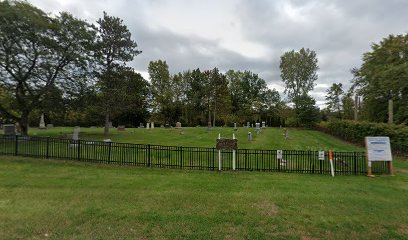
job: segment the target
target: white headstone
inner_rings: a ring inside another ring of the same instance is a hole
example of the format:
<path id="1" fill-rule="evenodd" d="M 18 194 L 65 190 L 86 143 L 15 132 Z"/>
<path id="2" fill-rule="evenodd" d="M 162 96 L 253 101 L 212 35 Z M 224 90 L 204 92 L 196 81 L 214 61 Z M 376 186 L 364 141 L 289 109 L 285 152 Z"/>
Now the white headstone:
<path id="1" fill-rule="evenodd" d="M 256 129 L 258 129 L 259 131 L 260 127 L 260 123 L 256 123 Z"/>
<path id="2" fill-rule="evenodd" d="M 266 124 L 264 120 L 262 123 L 262 128 L 265 128 L 266 126 Z"/>
<path id="3" fill-rule="evenodd" d="M 150 123 L 146 123 L 146 129 L 149 129 L 150 127 Z"/>
<path id="4" fill-rule="evenodd" d="M 234 129 L 237 129 L 237 123 L 234 123 Z"/>
<path id="5" fill-rule="evenodd" d="M 79 140 L 80 126 L 79 128 L 78 126 L 74 128 L 73 136 L 72 139 L 76 141 Z"/>
<path id="6" fill-rule="evenodd" d="M 151 128 L 154 129 L 154 122 L 151 122 Z"/>
<path id="7" fill-rule="evenodd" d="M 46 128 L 44 118 L 44 114 L 41 114 L 40 122 L 39 127 L 41 129 L 45 129 Z"/>

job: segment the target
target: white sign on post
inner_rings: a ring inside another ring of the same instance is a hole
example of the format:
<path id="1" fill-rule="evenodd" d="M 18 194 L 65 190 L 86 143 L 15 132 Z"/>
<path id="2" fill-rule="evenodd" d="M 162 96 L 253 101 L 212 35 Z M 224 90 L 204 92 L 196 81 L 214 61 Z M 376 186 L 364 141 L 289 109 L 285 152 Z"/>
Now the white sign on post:
<path id="1" fill-rule="evenodd" d="M 369 162 L 374 161 L 392 161 L 392 157 L 391 150 L 390 141 L 389 137 L 366 137 L 365 140 L 366 140 L 367 156 Z"/>
<path id="2" fill-rule="evenodd" d="M 324 151 L 320 151 L 319 150 L 318 155 L 319 160 L 324 161 L 325 157 L 325 152 Z"/>
<path id="3" fill-rule="evenodd" d="M 277 159 L 283 159 L 283 150 L 277 150 Z"/>

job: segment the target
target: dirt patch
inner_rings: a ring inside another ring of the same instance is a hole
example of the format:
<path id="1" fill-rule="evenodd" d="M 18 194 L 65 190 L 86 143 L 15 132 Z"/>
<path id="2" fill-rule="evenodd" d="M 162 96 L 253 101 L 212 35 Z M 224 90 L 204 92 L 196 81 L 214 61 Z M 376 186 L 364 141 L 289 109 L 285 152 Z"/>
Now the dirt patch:
<path id="1" fill-rule="evenodd" d="M 408 238 L 408 225 L 400 225 L 397 231 L 398 233 L 399 234 L 405 236 L 407 236 Z"/>
<path id="2" fill-rule="evenodd" d="M 275 216 L 279 213 L 278 212 L 279 208 L 273 202 L 265 200 L 259 202 L 253 203 L 252 208 L 254 208 L 259 211 L 260 214 L 264 216 L 270 216 L 268 217 Z"/>
<path id="3" fill-rule="evenodd" d="M 397 173 L 408 174 L 408 170 L 406 169 L 397 169 Z"/>
<path id="4" fill-rule="evenodd" d="M 301 240 L 317 240 L 320 238 L 315 238 L 310 236 L 306 236 L 302 235 L 301 238 Z"/>

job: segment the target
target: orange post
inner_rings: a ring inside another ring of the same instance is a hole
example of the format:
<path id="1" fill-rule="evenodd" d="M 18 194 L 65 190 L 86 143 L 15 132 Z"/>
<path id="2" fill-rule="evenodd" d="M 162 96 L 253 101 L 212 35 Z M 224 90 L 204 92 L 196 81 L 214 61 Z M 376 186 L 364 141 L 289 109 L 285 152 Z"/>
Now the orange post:
<path id="1" fill-rule="evenodd" d="M 333 155 L 331 150 L 329 150 L 329 158 L 330 162 L 331 172 L 332 177 L 334 177 L 334 172 L 333 159 Z"/>

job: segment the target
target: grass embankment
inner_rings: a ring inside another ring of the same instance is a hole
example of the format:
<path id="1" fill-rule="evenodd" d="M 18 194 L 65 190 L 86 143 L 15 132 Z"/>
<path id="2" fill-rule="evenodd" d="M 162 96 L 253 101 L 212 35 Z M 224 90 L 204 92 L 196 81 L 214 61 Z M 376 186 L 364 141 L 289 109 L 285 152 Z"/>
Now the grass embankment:
<path id="1" fill-rule="evenodd" d="M 232 138 L 233 132 L 238 140 L 238 148 L 257 149 L 316 150 L 351 151 L 363 151 L 363 148 L 347 143 L 329 135 L 314 130 L 289 129 L 289 139 L 285 140 L 283 134 L 284 130 L 279 128 L 270 128 L 264 129 L 258 136 L 254 128 L 240 128 L 236 131 L 231 128 L 215 128 L 208 133 L 207 128 L 199 128 L 165 129 L 161 128 L 149 129 L 132 128 L 120 133 L 115 129 L 110 129 L 110 135 L 105 137 L 102 128 L 81 128 L 80 138 L 88 140 L 101 140 L 109 138 L 116 142 L 178 146 L 214 147 L 219 133 L 225 138 Z M 73 131 L 73 127 L 58 127 L 45 130 L 33 129 L 29 131 L 30 136 L 68 137 Z M 253 135 L 253 142 L 248 142 L 248 134 L 249 130 Z"/>
<path id="2" fill-rule="evenodd" d="M 301 174 L 278 174 L 251 172 L 226 172 L 188 171 L 136 168 L 88 164 L 75 162 L 31 159 L 0 156 L 0 239 L 321 239 L 408 239 L 408 162 L 396 161 L 397 176 L 393 177 L 385 176 L 373 178 L 361 177 L 335 177 Z"/>

